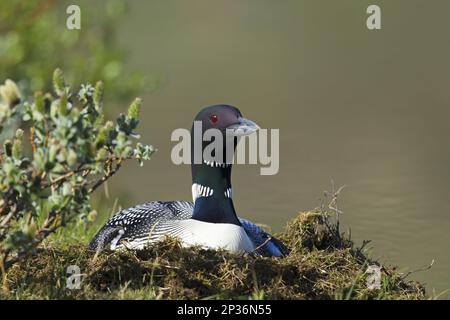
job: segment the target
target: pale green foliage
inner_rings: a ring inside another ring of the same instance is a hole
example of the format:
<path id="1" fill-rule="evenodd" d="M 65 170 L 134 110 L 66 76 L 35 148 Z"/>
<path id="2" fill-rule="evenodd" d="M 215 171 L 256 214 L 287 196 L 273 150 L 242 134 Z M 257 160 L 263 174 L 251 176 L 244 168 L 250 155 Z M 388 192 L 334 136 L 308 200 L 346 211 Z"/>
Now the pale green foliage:
<path id="1" fill-rule="evenodd" d="M 25 96 L 36 90 L 51 90 L 51 72 L 59 66 L 68 71 L 66 78 L 70 83 L 78 85 L 86 81 L 92 82 L 102 78 L 109 89 L 108 97 L 113 99 L 122 98 L 128 99 L 142 89 L 144 79 L 142 75 L 137 72 L 128 72 L 124 66 L 125 52 L 118 47 L 116 33 L 120 20 L 126 12 L 126 6 L 124 0 L 106 0 L 102 1 L 78 0 L 74 1 L 36 0 L 16 0 L 12 1 L 0 1 L 0 69 L 2 73 L 2 78 L 21 79 L 20 86 L 24 90 Z M 66 25 L 66 8 L 71 4 L 79 5 L 81 9 L 81 30 L 67 30 Z"/>
<path id="2" fill-rule="evenodd" d="M 7 112 L 2 113 L 0 126 L 19 118 L 23 121 L 25 130 L 18 129 L 14 135 L 5 141 L 0 157 L 0 259 L 1 266 L 7 266 L 28 252 L 55 230 L 69 222 L 82 218 L 89 218 L 93 212 L 90 202 L 90 194 L 117 171 L 126 159 L 135 159 L 142 165 L 143 161 L 149 159 L 155 151 L 153 147 L 134 142 L 138 137 L 135 131 L 139 122 L 137 116 L 141 101 L 137 98 L 131 105 L 127 114 L 120 114 L 115 123 L 105 120 L 102 107 L 103 85 L 100 81 L 95 87 L 88 84 L 82 85 L 80 91 L 74 92 L 66 83 L 60 69 L 54 71 L 53 80 L 55 94 L 36 92 L 33 101 L 20 103 L 20 94 L 11 81 L 1 93 L 4 101 L 2 105 Z"/>

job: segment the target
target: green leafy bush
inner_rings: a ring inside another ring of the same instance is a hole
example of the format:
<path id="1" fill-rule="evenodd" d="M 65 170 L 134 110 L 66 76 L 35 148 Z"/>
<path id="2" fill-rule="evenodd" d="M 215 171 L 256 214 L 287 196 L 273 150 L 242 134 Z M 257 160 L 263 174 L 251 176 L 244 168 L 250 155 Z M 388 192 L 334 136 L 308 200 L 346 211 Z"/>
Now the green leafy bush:
<path id="1" fill-rule="evenodd" d="M 94 86 L 85 83 L 78 92 L 74 92 L 66 83 L 61 70 L 57 69 L 53 76 L 54 94 L 49 93 L 35 92 L 33 101 L 21 103 L 21 95 L 15 83 L 8 79 L 0 89 L 2 100 L 0 107 L 0 130 L 9 123 L 22 120 L 25 129 L 18 129 L 10 139 L 6 140 L 0 153 L 0 267 L 3 273 L 15 262 L 32 252 L 41 241 L 59 228 L 77 219 L 89 219 L 94 215 L 90 203 L 90 195 L 119 170 L 124 161 L 135 158 L 142 166 L 144 160 L 148 160 L 155 151 L 154 147 L 135 142 L 139 137 L 136 132 L 141 101 L 138 97 L 130 106 L 127 114 L 121 114 L 117 117 L 116 122 L 106 121 L 103 112 L 103 83 L 99 82 Z"/>

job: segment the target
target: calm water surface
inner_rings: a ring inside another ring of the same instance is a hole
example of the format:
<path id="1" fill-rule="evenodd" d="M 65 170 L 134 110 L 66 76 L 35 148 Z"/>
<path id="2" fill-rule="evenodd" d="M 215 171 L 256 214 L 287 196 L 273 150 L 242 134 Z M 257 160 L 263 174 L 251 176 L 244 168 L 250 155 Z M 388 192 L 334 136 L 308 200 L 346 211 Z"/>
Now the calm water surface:
<path id="1" fill-rule="evenodd" d="M 450 288 L 450 150 L 449 146 L 450 126 L 450 1 L 381 1 L 383 30 L 374 32 L 365 28 L 367 1 L 216 1 L 132 1 L 129 14 L 121 26 L 120 39 L 130 52 L 129 65 L 151 76 L 156 74 L 162 80 L 157 90 L 147 90 L 143 95 L 145 105 L 141 127 L 143 140 L 160 148 L 156 156 L 141 169 L 134 164 L 127 165 L 112 183 L 114 192 L 128 195 L 127 205 L 155 199 L 190 199 L 190 167 L 172 165 L 170 158 L 170 134 L 176 127 L 190 128 L 192 119 L 201 107 L 219 103 L 232 104 L 240 108 L 243 114 L 263 127 L 280 129 L 280 172 L 274 176 L 259 176 L 259 166 L 236 166 L 233 172 L 235 204 L 240 215 L 271 226 L 277 231 L 300 211 L 316 207 L 324 190 L 329 190 L 331 178 L 338 184 L 348 186 L 342 194 L 343 226 L 351 229 L 353 238 L 359 243 L 364 239 L 372 240 L 373 256 L 408 271 L 426 266 L 434 259 L 435 263 L 431 271 L 415 273 L 411 278 L 426 282 L 430 294 L 434 289 L 438 293 Z"/>

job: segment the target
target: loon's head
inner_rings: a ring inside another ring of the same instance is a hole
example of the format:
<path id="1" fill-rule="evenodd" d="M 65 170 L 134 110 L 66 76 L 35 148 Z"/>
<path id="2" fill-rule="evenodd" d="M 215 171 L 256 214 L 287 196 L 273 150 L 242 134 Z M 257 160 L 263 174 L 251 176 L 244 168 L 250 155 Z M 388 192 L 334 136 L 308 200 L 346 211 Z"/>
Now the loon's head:
<path id="1" fill-rule="evenodd" d="M 235 148 L 239 137 L 251 134 L 259 129 L 258 125 L 252 121 L 244 118 L 238 108 L 228 105 L 214 105 L 202 109 L 195 117 L 191 132 L 191 158 L 193 165 L 193 172 L 205 165 L 213 168 L 228 169 L 230 170 Z"/>
<path id="2" fill-rule="evenodd" d="M 228 133 L 228 134 L 236 136 L 241 136 L 250 134 L 259 129 L 259 126 L 254 122 L 244 118 L 243 117 L 239 109 L 230 105 L 214 105 L 202 109 L 195 117 L 194 121 L 201 121 L 203 132 L 212 128 L 220 130 L 224 134 Z"/>
<path id="3" fill-rule="evenodd" d="M 232 200 L 231 177 L 231 164 L 235 148 L 239 137 L 251 134 L 259 129 L 258 125 L 252 121 L 244 118 L 238 108 L 228 105 L 214 105 L 202 109 L 197 115 L 194 120 L 191 133 L 192 183 L 192 191 L 193 201 L 195 202 L 193 218 L 205 221 L 218 222 L 239 223 L 235 213 Z M 210 139 L 196 139 L 195 132 L 196 134 L 195 126 L 201 124 L 201 137 L 206 137 L 209 129 L 217 129 L 222 139 L 222 155 L 215 154 L 216 149 L 212 148 L 216 140 L 216 136 L 211 136 Z M 213 158 L 208 158 L 209 150 L 213 150 L 212 153 Z M 200 162 L 195 160 L 200 158 Z"/>

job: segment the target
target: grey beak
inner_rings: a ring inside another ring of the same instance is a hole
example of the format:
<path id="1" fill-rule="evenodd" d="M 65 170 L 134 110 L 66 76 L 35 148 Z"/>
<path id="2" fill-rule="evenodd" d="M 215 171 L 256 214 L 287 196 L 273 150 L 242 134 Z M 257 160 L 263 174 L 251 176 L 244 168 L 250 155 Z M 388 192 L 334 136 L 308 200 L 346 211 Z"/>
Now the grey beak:
<path id="1" fill-rule="evenodd" d="M 241 117 L 241 118 L 237 119 L 240 121 L 238 123 L 231 125 L 226 128 L 226 135 L 237 136 L 237 137 L 242 136 L 249 135 L 256 131 L 260 129 L 260 127 L 254 122 L 250 120 Z"/>

